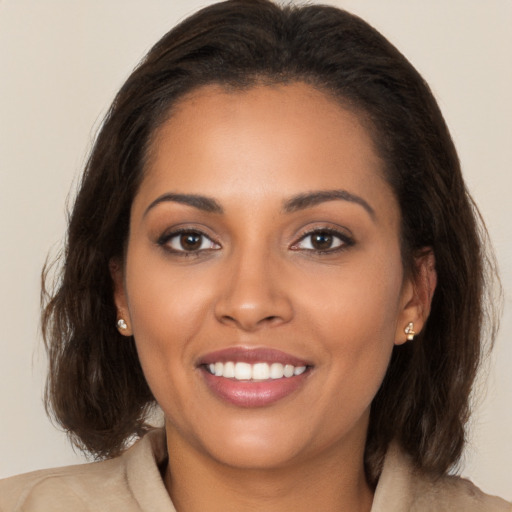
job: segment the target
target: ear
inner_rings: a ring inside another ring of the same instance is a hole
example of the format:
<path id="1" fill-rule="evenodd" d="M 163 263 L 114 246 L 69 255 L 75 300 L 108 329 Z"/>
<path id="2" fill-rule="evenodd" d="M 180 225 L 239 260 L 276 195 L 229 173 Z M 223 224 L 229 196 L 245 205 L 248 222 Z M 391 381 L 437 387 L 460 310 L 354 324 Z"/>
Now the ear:
<path id="1" fill-rule="evenodd" d="M 397 324 L 395 338 L 395 344 L 399 345 L 408 341 L 408 335 L 406 331 L 407 326 L 412 322 L 414 335 L 418 335 L 423 328 L 429 316 L 433 297 L 437 282 L 437 274 L 435 266 L 435 256 L 432 248 L 427 247 L 418 252 L 414 257 L 414 266 L 409 276 L 404 279 L 401 296 L 400 312 Z"/>
<path id="2" fill-rule="evenodd" d="M 128 336 L 132 336 L 133 334 L 126 293 L 124 282 L 124 271 L 123 266 L 118 259 L 112 259 L 109 263 L 109 269 L 113 284 L 114 300 L 117 311 L 116 327 L 122 335 Z M 120 321 L 124 319 L 124 324 Z"/>

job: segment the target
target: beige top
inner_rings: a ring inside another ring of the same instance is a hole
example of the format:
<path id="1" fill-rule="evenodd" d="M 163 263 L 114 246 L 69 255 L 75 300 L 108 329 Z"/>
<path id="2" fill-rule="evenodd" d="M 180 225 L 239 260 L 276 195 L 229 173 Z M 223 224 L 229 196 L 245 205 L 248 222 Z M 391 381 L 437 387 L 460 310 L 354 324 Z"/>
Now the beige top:
<path id="1" fill-rule="evenodd" d="M 0 481 L 0 512 L 104 512 L 108 511 L 139 512 L 176 512 L 163 483 L 159 466 L 164 466 L 167 456 L 163 430 L 154 430 L 119 457 L 111 460 L 34 472 L 5 479 Z M 445 511 L 482 512 L 512 512 L 512 505 L 499 498 L 486 495 L 468 481 L 457 477 L 448 477 L 432 482 L 427 478 L 414 473 L 406 457 L 393 447 L 389 450 L 377 488 L 371 512 L 441 512 Z"/>

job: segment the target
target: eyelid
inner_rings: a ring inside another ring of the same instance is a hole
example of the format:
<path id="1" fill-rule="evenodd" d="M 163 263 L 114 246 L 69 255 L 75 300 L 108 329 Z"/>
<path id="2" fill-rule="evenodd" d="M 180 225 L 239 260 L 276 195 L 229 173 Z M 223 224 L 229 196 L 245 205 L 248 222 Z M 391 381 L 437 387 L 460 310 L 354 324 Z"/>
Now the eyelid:
<path id="1" fill-rule="evenodd" d="M 190 256 L 193 255 L 197 255 L 200 253 L 214 250 L 218 250 L 222 248 L 221 244 L 203 230 L 196 227 L 186 226 L 178 227 L 167 230 L 156 240 L 156 244 L 165 250 L 174 254 Z M 184 234 L 195 234 L 207 239 L 217 247 L 203 248 L 199 248 L 196 250 L 192 250 L 178 249 L 170 246 L 169 243 L 172 239 Z"/>
<path id="2" fill-rule="evenodd" d="M 327 226 L 318 226 L 307 230 L 301 234 L 299 238 L 290 246 L 290 250 L 309 252 L 320 254 L 325 254 L 334 253 L 345 250 L 355 244 L 355 241 L 352 235 L 340 228 L 335 228 Z M 312 248 L 302 248 L 297 246 L 308 237 L 318 233 L 325 233 L 337 238 L 342 242 L 335 247 L 324 250 Z"/>

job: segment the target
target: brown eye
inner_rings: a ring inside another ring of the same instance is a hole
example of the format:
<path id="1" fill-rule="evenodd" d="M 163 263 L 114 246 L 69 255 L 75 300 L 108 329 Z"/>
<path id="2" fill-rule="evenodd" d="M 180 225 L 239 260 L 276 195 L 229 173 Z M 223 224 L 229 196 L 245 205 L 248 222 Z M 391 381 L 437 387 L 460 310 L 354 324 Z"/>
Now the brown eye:
<path id="1" fill-rule="evenodd" d="M 159 240 L 159 244 L 168 248 L 172 251 L 184 253 L 189 252 L 197 252 L 205 250 L 220 249 L 220 246 L 203 233 L 196 231 L 180 231 L 182 232 L 173 233 L 163 237 Z"/>
<path id="2" fill-rule="evenodd" d="M 195 233 L 182 233 L 179 239 L 179 242 L 182 248 L 187 251 L 192 251 L 196 250 L 200 248 L 202 243 L 202 235 Z"/>
<path id="3" fill-rule="evenodd" d="M 311 235 L 311 244 L 313 248 L 317 250 L 324 251 L 332 248 L 334 238 L 332 234 L 325 232 L 319 232 Z"/>
<path id="4" fill-rule="evenodd" d="M 295 244 L 290 248 L 293 250 L 301 250 L 321 253 L 334 252 L 337 250 L 341 250 L 354 244 L 354 241 L 348 236 L 342 233 L 335 231 L 318 229 L 320 230 L 313 231 L 304 236 Z"/>

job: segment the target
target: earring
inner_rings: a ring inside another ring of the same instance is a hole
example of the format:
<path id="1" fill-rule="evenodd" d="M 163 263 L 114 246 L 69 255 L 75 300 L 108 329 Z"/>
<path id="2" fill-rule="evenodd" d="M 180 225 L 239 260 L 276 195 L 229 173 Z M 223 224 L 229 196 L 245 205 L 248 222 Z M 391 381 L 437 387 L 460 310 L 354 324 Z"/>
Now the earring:
<path id="1" fill-rule="evenodd" d="M 409 322 L 404 331 L 407 336 L 407 340 L 410 341 L 412 341 L 413 340 L 415 335 L 414 326 L 413 322 Z"/>
<path id="2" fill-rule="evenodd" d="M 128 326 L 125 320 L 121 318 L 117 322 L 117 327 L 122 330 L 126 330 Z"/>

